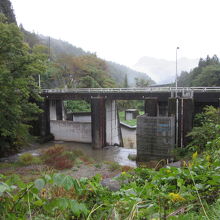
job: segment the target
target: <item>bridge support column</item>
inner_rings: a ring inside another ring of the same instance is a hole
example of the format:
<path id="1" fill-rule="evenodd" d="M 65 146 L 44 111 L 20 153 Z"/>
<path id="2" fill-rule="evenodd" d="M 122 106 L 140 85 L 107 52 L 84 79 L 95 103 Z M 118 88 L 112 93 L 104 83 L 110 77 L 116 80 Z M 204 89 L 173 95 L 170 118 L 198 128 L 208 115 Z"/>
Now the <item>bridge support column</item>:
<path id="1" fill-rule="evenodd" d="M 122 146 L 122 139 L 120 131 L 120 122 L 118 119 L 118 113 L 117 109 L 116 102 L 115 100 L 106 100 L 105 104 L 106 110 L 106 141 L 107 145 L 113 146 L 114 145 Z"/>
<path id="2" fill-rule="evenodd" d="M 100 149 L 106 146 L 106 116 L 105 101 L 104 97 L 93 97 L 91 100 L 91 107 L 92 113 L 91 111 L 92 127 L 92 147 L 95 149 Z"/>
<path id="3" fill-rule="evenodd" d="M 178 111 L 177 110 L 176 112 L 177 104 L 177 99 L 175 98 L 169 98 L 168 105 L 168 116 L 175 116 L 175 122 L 176 120 L 175 127 L 178 126 L 178 137 L 176 134 L 176 146 L 181 147 L 183 147 L 187 145 L 189 141 L 189 139 L 190 138 L 186 137 L 187 133 L 191 131 L 193 126 L 193 125 L 194 103 L 192 98 L 178 98 Z M 176 117 L 177 115 L 176 116 L 177 112 L 178 112 L 178 117 Z M 177 131 L 177 127 L 176 129 L 176 133 Z M 177 119 L 178 121 L 178 122 L 176 121 Z"/>
<path id="4" fill-rule="evenodd" d="M 64 120 L 64 110 L 63 101 L 61 100 L 50 100 L 50 120 Z"/>
<path id="5" fill-rule="evenodd" d="M 50 103 L 48 99 L 45 99 L 41 104 L 40 102 L 40 107 L 43 111 L 40 115 L 40 135 L 44 137 L 45 136 L 46 136 L 50 134 Z"/>
<path id="6" fill-rule="evenodd" d="M 158 114 L 158 98 L 156 97 L 148 97 L 150 98 L 145 98 L 145 114 L 147 114 L 149 116 L 157 116 Z"/>

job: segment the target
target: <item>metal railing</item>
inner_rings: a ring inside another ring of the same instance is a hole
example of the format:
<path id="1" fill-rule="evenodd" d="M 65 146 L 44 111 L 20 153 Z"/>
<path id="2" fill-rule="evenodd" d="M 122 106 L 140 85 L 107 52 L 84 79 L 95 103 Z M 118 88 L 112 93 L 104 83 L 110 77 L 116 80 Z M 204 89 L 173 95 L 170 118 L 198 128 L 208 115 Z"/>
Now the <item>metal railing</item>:
<path id="1" fill-rule="evenodd" d="M 81 88 L 61 89 L 43 89 L 42 88 L 41 93 L 116 93 L 125 92 L 134 93 L 141 92 L 145 93 L 154 92 L 176 92 L 174 91 L 181 92 L 210 92 L 220 92 L 220 87 L 174 87 L 147 87 L 145 88 Z"/>

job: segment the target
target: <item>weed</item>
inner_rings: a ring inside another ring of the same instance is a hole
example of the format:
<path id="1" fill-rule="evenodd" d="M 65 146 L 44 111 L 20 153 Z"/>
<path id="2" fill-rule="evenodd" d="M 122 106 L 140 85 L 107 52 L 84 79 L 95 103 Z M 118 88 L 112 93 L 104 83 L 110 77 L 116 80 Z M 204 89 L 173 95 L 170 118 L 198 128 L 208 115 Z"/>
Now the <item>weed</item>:
<path id="1" fill-rule="evenodd" d="M 63 153 L 65 149 L 63 146 L 58 146 L 56 145 L 47 149 L 43 152 L 43 155 L 51 157 L 52 156 L 54 156 L 59 155 Z"/>
<path id="2" fill-rule="evenodd" d="M 40 158 L 32 155 L 31 153 L 25 153 L 21 155 L 20 155 L 19 159 L 19 163 L 22 165 L 26 165 L 24 166 L 35 164 L 40 164 L 42 162 Z"/>
<path id="3" fill-rule="evenodd" d="M 83 150 L 82 152 L 80 149 L 73 149 L 75 150 L 71 150 L 76 156 L 77 157 L 84 156 Z"/>
<path id="4" fill-rule="evenodd" d="M 76 157 L 75 154 L 69 151 L 66 151 L 64 147 L 62 146 L 56 146 L 56 145 L 53 147 L 51 147 L 44 151 L 42 157 L 43 158 L 45 163 L 50 166 L 56 169 L 60 170 L 65 169 L 72 168 L 73 165 Z"/>
<path id="5" fill-rule="evenodd" d="M 115 162 L 108 162 L 108 167 L 110 171 L 113 171 L 120 170 L 121 166 L 120 167 L 119 163 Z"/>
<path id="6" fill-rule="evenodd" d="M 123 172 L 127 172 L 131 170 L 133 170 L 133 168 L 129 166 L 121 166 L 121 171 Z"/>
<path id="7" fill-rule="evenodd" d="M 103 166 L 102 165 L 101 163 L 96 163 L 98 164 L 94 164 L 95 167 L 99 169 Z"/>
<path id="8" fill-rule="evenodd" d="M 72 168 L 73 166 L 73 162 L 70 160 L 65 156 L 60 156 L 56 158 L 56 160 L 53 165 L 55 169 L 61 170 L 66 169 Z"/>
<path id="9" fill-rule="evenodd" d="M 64 156 L 68 158 L 69 160 L 74 161 L 75 161 L 78 156 L 73 152 L 71 151 L 65 151 L 61 154 Z"/>

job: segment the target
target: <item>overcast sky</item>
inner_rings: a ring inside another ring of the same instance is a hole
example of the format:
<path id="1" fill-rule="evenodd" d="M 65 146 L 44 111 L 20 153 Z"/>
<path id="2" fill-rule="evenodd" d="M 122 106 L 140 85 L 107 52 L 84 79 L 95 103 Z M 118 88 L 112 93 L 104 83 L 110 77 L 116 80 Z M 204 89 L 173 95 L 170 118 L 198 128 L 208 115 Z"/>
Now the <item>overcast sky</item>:
<path id="1" fill-rule="evenodd" d="M 175 51 L 177 46 L 181 47 L 178 52 L 181 57 L 195 58 L 204 57 L 208 54 L 212 55 L 215 54 L 220 55 L 220 0 L 11 0 L 16 16 L 18 23 L 22 23 L 27 30 L 67 41 L 78 47 L 80 47 L 87 51 L 96 52 L 99 57 L 132 67 L 142 56 L 149 56 L 171 60 L 175 60 Z"/>

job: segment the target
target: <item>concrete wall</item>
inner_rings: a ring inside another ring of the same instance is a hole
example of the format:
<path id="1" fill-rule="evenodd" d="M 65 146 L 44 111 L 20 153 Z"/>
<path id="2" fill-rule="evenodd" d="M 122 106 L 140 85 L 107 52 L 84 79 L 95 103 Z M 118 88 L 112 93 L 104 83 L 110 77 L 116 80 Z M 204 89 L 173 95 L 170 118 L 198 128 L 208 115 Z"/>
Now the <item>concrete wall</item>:
<path id="1" fill-rule="evenodd" d="M 121 125 L 121 129 L 123 141 L 124 147 L 127 148 L 135 149 L 137 145 L 136 144 L 136 126 L 129 126 L 121 122 L 120 125 Z"/>
<path id="2" fill-rule="evenodd" d="M 54 136 L 55 140 L 72 141 L 80 142 L 85 143 L 90 143 L 92 142 L 91 131 L 91 123 L 89 122 L 78 122 L 66 121 L 58 120 L 60 121 L 52 120 L 50 122 L 50 126 L 51 132 Z"/>
<path id="3" fill-rule="evenodd" d="M 154 159 L 167 158 L 171 157 L 172 150 L 174 149 L 175 141 L 175 118 L 173 117 L 149 117 L 146 115 L 142 115 L 137 118 L 137 160 L 140 161 L 146 161 Z"/>
<path id="4" fill-rule="evenodd" d="M 106 100 L 105 106 L 106 112 L 106 141 L 107 145 L 120 145 L 119 128 L 120 124 L 118 119 L 117 112 L 116 101 L 114 100 Z"/>
<path id="5" fill-rule="evenodd" d="M 82 113 L 73 113 L 73 121 L 76 122 L 91 122 L 91 113 L 90 112 L 86 113 L 88 112 L 84 112 Z"/>
<path id="6" fill-rule="evenodd" d="M 139 114 L 139 111 L 136 109 L 129 109 L 125 110 L 125 120 L 129 120 L 136 119 Z"/>
<path id="7" fill-rule="evenodd" d="M 65 110 L 64 108 L 64 104 L 62 100 L 51 100 L 49 101 L 50 103 L 50 120 L 65 120 L 66 118 Z"/>
<path id="8" fill-rule="evenodd" d="M 125 110 L 125 120 L 130 120 L 134 119 L 133 114 L 132 112 L 126 112 Z"/>
<path id="9" fill-rule="evenodd" d="M 50 120 L 57 120 L 56 111 L 56 100 L 52 100 L 48 101 L 50 102 Z"/>

